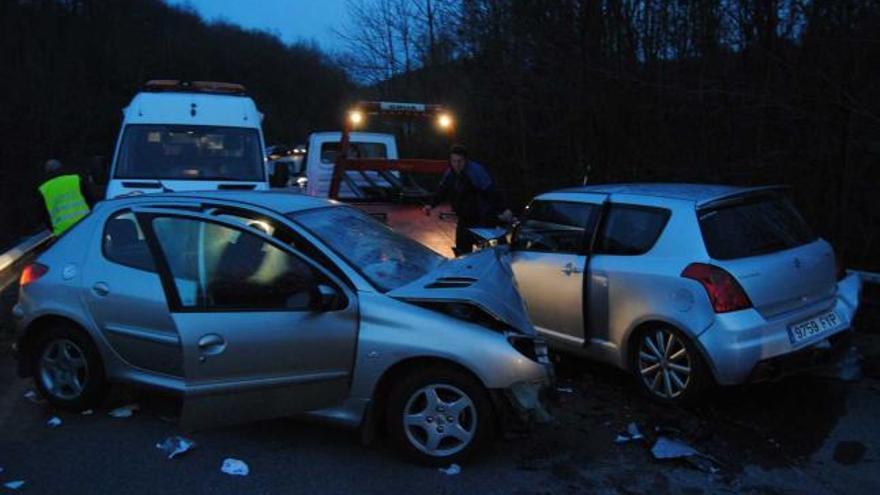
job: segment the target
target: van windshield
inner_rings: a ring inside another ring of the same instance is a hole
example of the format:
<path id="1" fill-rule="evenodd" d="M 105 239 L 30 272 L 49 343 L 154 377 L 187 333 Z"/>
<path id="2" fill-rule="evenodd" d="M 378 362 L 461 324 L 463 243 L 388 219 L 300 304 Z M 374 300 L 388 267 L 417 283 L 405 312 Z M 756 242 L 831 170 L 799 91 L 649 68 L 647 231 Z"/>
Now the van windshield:
<path id="1" fill-rule="evenodd" d="M 265 181 L 265 174 L 259 136 L 257 129 L 229 127 L 173 125 L 138 125 L 126 125 L 119 152 L 114 178 L 126 179 L 257 181 Z"/>

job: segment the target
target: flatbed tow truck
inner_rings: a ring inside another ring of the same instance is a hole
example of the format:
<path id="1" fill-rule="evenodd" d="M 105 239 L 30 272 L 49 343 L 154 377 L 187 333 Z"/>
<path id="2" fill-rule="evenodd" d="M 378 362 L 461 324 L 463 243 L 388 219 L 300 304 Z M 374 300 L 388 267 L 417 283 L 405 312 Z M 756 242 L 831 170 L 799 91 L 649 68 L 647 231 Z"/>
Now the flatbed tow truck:
<path id="1" fill-rule="evenodd" d="M 431 120 L 450 144 L 454 136 L 454 121 L 452 116 L 443 106 L 432 104 L 384 102 L 359 102 L 348 112 L 343 128 L 330 183 L 328 198 L 345 201 L 380 219 L 396 230 L 412 238 L 447 257 L 454 256 L 452 249 L 455 229 L 453 214 L 446 208 L 440 208 L 439 214 L 432 216 L 425 215 L 422 208 L 433 195 L 414 182 L 410 174 L 443 174 L 448 167 L 447 159 L 393 158 L 361 158 L 352 153 L 351 133 L 364 127 L 368 117 L 400 121 Z M 358 197 L 350 200 L 340 197 L 340 191 L 343 184 L 350 190 L 364 186 L 373 191 L 373 198 Z"/>

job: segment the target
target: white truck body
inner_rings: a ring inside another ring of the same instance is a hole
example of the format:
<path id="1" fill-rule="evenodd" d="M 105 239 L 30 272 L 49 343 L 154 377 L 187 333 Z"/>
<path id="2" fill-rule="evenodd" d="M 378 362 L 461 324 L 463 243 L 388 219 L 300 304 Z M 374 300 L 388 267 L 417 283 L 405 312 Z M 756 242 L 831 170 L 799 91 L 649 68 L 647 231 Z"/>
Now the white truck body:
<path id="1" fill-rule="evenodd" d="M 328 197 L 335 164 L 336 153 L 339 148 L 342 132 L 318 132 L 310 134 L 306 159 L 306 172 L 308 180 L 307 193 L 313 196 Z M 360 132 L 350 132 L 351 148 L 356 158 L 375 158 L 398 159 L 398 151 L 395 137 L 391 134 Z M 359 172 L 349 171 L 340 186 L 339 199 L 361 199 L 360 189 L 372 187 L 391 187 L 390 183 L 377 172 Z M 399 176 L 398 172 L 390 172 L 395 176 Z"/>
<path id="2" fill-rule="evenodd" d="M 265 162 L 263 133 L 261 128 L 262 116 L 250 96 L 180 91 L 146 91 L 137 94 L 123 112 L 124 116 L 111 165 L 106 197 L 111 198 L 123 195 L 169 191 L 186 191 L 228 189 L 264 190 L 269 188 Z"/>

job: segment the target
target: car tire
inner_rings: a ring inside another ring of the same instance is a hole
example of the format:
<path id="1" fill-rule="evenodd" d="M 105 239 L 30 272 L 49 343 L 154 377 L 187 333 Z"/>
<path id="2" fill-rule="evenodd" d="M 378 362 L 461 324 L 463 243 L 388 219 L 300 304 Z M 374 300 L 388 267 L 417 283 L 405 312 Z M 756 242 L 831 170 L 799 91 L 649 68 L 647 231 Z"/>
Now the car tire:
<path id="1" fill-rule="evenodd" d="M 697 346 L 685 333 L 674 327 L 667 325 L 658 325 L 641 329 L 631 339 L 631 359 L 630 368 L 639 389 L 657 402 L 668 404 L 685 404 L 693 402 L 712 382 L 708 368 Z"/>
<path id="2" fill-rule="evenodd" d="M 94 408 L 100 405 L 107 395 L 108 385 L 102 360 L 92 340 L 83 332 L 71 325 L 59 324 L 48 329 L 41 335 L 36 344 L 32 355 L 35 385 L 38 390 L 52 405 L 65 409 L 76 411 Z"/>
<path id="3" fill-rule="evenodd" d="M 487 391 L 482 384 L 468 374 L 450 367 L 432 366 L 412 373 L 393 385 L 388 397 L 385 419 L 388 434 L 395 447 L 410 460 L 430 466 L 445 466 L 463 461 L 475 452 L 482 450 L 490 443 L 495 431 L 495 412 Z"/>

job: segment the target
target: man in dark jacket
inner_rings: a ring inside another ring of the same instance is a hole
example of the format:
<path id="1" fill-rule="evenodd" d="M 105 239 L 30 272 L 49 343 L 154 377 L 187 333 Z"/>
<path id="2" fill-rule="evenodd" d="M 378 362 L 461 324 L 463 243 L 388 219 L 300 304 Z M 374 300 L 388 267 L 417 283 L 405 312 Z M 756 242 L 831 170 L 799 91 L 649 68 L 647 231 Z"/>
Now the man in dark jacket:
<path id="1" fill-rule="evenodd" d="M 431 210 L 444 200 L 449 200 L 458 220 L 456 228 L 456 245 L 454 249 L 456 256 L 472 252 L 476 240 L 469 229 L 479 227 L 495 227 L 500 221 L 509 222 L 512 218 L 512 213 L 503 206 L 503 201 L 491 177 L 483 166 L 467 159 L 467 151 L 462 145 L 454 145 L 450 151 L 449 168 L 444 174 L 437 192 L 430 202 L 424 208 L 426 214 L 430 215 Z"/>

